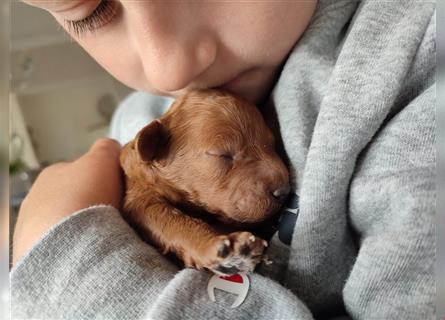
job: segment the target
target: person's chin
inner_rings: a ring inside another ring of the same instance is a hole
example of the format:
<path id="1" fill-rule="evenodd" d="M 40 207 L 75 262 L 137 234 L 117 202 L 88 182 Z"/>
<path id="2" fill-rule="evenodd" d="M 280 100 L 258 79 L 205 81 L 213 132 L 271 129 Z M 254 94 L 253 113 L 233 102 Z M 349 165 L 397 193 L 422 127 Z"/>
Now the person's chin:
<path id="1" fill-rule="evenodd" d="M 246 88 L 228 87 L 222 86 L 215 89 L 221 89 L 238 96 L 246 100 L 251 103 L 255 104 L 259 102 L 260 102 L 263 97 L 262 92 L 259 88 L 249 87 L 251 88 Z"/>
<path id="2" fill-rule="evenodd" d="M 257 75 L 246 74 L 245 76 L 217 87 L 216 89 L 221 89 L 238 96 L 248 101 L 248 102 L 256 104 L 262 102 L 262 101 L 270 91 L 272 83 L 271 81 L 260 81 Z"/>

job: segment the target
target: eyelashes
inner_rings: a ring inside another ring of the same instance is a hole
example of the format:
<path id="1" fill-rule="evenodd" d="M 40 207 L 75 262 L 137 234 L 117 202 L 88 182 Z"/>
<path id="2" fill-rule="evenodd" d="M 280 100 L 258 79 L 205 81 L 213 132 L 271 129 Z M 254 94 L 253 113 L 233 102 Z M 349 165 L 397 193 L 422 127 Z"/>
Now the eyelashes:
<path id="1" fill-rule="evenodd" d="M 111 21 L 116 14 L 117 9 L 117 5 L 115 1 L 111 0 L 101 0 L 99 4 L 93 12 L 87 17 L 80 20 L 75 21 L 71 20 L 65 20 L 65 23 L 69 32 L 76 34 L 78 36 L 86 32 L 93 32 L 98 29 L 102 27 Z"/>

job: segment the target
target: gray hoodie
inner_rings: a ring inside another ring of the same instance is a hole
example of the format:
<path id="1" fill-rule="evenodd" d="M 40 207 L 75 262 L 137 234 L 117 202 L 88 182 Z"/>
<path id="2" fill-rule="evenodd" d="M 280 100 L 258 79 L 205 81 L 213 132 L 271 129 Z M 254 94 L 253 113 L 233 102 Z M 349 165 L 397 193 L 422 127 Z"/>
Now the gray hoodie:
<path id="1" fill-rule="evenodd" d="M 72 319 L 359 319 L 435 319 L 435 313 L 435 37 L 435 3 L 427 1 L 345 1 L 321 0 L 311 23 L 287 60 L 265 110 L 269 122 L 278 124 L 292 175 L 293 194 L 283 212 L 278 231 L 273 237 L 267 251 L 274 264 L 260 266 L 256 272 L 248 275 L 250 285 L 244 302 L 236 308 L 229 308 L 237 296 L 215 289 L 215 303 L 209 299 L 207 288 L 211 273 L 189 269 L 179 270 L 149 245 L 140 240 L 115 209 L 105 206 L 90 207 L 74 214 L 54 227 L 11 272 L 13 318 Z M 124 143 L 131 139 L 141 127 L 164 112 L 171 100 L 136 92 L 123 102 L 113 119 L 111 136 Z"/>

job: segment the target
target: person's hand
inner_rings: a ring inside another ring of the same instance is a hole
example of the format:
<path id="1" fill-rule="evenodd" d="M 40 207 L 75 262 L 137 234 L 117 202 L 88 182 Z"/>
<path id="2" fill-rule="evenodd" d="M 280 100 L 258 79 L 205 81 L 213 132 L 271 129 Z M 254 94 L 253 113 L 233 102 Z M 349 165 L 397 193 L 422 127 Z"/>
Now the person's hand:
<path id="1" fill-rule="evenodd" d="M 107 204 L 119 209 L 121 205 L 123 187 L 121 177 L 121 171 L 119 163 L 119 158 L 121 147 L 115 140 L 107 139 L 99 139 L 87 153 L 75 161 L 68 163 L 60 163 L 47 167 L 41 172 L 21 205 L 13 239 L 13 265 L 17 263 L 49 229 L 64 218 L 81 209 L 98 204 Z"/>

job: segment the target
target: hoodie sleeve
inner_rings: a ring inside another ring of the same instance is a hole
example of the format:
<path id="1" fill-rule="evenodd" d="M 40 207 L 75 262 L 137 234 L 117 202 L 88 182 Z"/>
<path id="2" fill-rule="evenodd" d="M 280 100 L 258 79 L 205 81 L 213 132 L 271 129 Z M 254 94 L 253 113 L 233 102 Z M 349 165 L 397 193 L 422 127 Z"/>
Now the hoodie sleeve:
<path id="1" fill-rule="evenodd" d="M 313 319 L 311 314 L 302 302 L 289 291 L 272 280 L 257 274 L 248 274 L 250 284 L 244 302 L 238 308 L 230 308 L 237 295 L 219 290 L 217 285 L 214 291 L 216 301 L 212 302 L 208 295 L 207 286 L 213 275 L 208 272 L 189 269 L 180 270 L 161 255 L 154 248 L 140 240 L 136 234 L 123 219 L 117 210 L 109 206 L 94 206 L 75 213 L 51 229 L 11 271 L 11 291 L 12 319 L 167 319 L 250 318 L 261 319 L 284 318 Z"/>
<path id="2" fill-rule="evenodd" d="M 121 217 L 117 210 L 109 206 L 95 206 L 81 210 L 62 221 L 51 229 L 11 271 L 11 295 L 12 319 L 77 319 L 100 318 L 111 313 L 116 319 L 127 319 L 129 314 L 137 318 L 173 277 L 177 269 L 154 249 L 140 240 L 135 233 Z M 141 298 L 142 293 L 146 303 L 136 304 L 133 302 Z"/>
<path id="3" fill-rule="evenodd" d="M 433 319 L 435 315 L 435 284 L 434 273 L 435 249 L 435 86 L 432 85 L 389 121 L 379 132 L 368 148 L 363 151 L 350 187 L 350 221 L 359 238 L 360 248 L 354 265 L 343 291 L 345 305 L 349 313 L 356 319 L 404 318 L 421 319 Z"/>

